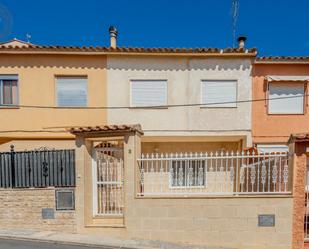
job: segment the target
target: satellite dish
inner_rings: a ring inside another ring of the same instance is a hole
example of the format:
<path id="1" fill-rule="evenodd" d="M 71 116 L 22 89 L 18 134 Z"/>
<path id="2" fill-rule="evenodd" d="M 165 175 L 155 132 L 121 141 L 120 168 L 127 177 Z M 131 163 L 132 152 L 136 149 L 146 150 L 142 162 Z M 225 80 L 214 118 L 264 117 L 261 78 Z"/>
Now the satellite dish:
<path id="1" fill-rule="evenodd" d="M 0 38 L 1 40 L 4 39 L 11 34 L 13 25 L 13 20 L 12 16 L 10 12 L 4 5 L 0 4 Z"/>

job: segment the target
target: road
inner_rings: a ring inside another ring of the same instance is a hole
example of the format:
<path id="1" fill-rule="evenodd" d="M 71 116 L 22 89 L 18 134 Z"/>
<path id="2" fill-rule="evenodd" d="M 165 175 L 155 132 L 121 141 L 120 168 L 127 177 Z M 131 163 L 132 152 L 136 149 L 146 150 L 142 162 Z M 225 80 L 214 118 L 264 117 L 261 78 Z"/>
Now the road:
<path id="1" fill-rule="evenodd" d="M 97 248 L 105 249 L 111 249 L 110 247 L 106 248 L 107 247 L 90 247 L 84 246 L 68 245 L 64 245 L 48 243 L 38 242 L 27 241 L 15 240 L 0 239 L 0 249 L 99 249 Z"/>

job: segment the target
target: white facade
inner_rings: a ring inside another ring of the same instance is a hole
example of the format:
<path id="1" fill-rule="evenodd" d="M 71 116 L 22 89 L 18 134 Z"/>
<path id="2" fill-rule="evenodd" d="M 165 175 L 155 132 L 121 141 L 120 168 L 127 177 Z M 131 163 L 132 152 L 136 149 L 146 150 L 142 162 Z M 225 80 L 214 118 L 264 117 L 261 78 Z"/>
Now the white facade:
<path id="1" fill-rule="evenodd" d="M 252 97 L 252 91 L 251 62 L 250 58 L 240 58 L 190 57 L 132 56 L 108 56 L 107 61 L 107 85 L 108 106 L 130 106 L 131 102 L 131 81 L 138 80 L 167 80 L 167 105 L 190 104 L 198 104 L 202 103 L 202 82 L 207 80 L 214 81 L 218 80 L 237 81 L 237 100 L 250 100 Z M 204 136 L 215 137 L 222 136 L 224 142 L 224 137 L 245 138 L 245 146 L 251 145 L 251 102 L 244 103 L 237 103 L 237 107 L 202 107 L 198 106 L 184 107 L 173 107 L 152 109 L 138 108 L 108 109 L 108 123 L 113 124 L 141 124 L 146 137 L 169 136 L 169 137 L 182 136 Z"/>

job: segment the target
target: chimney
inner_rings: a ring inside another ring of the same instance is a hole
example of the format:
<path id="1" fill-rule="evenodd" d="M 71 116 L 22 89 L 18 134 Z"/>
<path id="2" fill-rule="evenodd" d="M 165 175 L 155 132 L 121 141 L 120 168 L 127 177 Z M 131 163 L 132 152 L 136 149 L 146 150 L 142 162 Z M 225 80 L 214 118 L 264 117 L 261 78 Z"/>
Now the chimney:
<path id="1" fill-rule="evenodd" d="M 238 42 L 238 48 L 243 49 L 245 47 L 245 43 L 247 39 L 245 36 L 239 36 L 237 40 Z"/>
<path id="2" fill-rule="evenodd" d="M 116 27 L 112 26 L 109 27 L 110 39 L 110 47 L 112 48 L 116 48 L 117 46 L 117 35 L 118 33 Z"/>

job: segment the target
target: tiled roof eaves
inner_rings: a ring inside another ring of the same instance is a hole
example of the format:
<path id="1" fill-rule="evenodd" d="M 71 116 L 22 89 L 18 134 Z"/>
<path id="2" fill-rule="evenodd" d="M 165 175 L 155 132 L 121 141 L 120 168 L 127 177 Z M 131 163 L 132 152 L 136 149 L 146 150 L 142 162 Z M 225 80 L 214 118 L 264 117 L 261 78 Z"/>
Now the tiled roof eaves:
<path id="1" fill-rule="evenodd" d="M 89 134 L 98 133 L 103 133 L 108 132 L 106 133 L 115 132 L 137 132 L 141 134 L 143 134 L 143 132 L 141 126 L 138 124 L 134 124 L 136 125 L 104 125 L 92 126 L 74 127 L 68 128 L 67 131 L 75 135 Z"/>
<path id="2" fill-rule="evenodd" d="M 229 48 L 224 49 L 214 48 L 147 48 L 125 47 L 119 47 L 115 48 L 98 46 L 94 47 L 92 46 L 88 47 L 64 46 L 42 46 L 32 45 L 20 47 L 19 46 L 0 46 L 0 53 L 91 53 L 114 54 L 172 54 L 179 54 L 216 55 L 229 55 L 252 56 L 256 56 L 256 48 L 249 49 Z"/>
<path id="3" fill-rule="evenodd" d="M 309 63 L 309 56 L 270 56 L 266 57 L 258 57 L 255 59 L 255 63 L 257 64 L 262 63 Z"/>
<path id="4" fill-rule="evenodd" d="M 305 133 L 293 134 L 292 133 L 289 139 L 289 143 L 296 142 L 294 141 L 301 142 L 309 142 L 309 132 Z"/>

